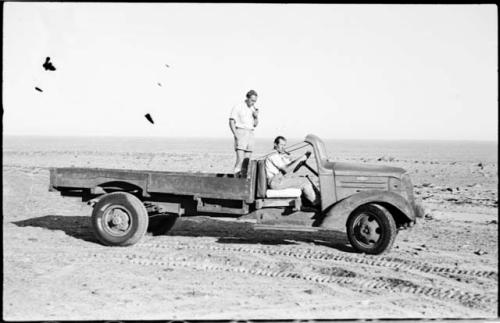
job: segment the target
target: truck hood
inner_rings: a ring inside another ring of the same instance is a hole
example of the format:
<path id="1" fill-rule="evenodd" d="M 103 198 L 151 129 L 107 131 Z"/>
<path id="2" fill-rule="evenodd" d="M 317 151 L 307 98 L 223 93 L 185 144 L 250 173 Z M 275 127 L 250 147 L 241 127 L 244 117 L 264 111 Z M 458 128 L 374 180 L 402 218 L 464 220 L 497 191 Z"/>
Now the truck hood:
<path id="1" fill-rule="evenodd" d="M 389 166 L 375 165 L 371 165 L 359 164 L 343 162 L 328 162 L 326 167 L 333 169 L 336 175 L 357 176 L 387 176 L 399 178 L 406 172 L 403 168 Z"/>

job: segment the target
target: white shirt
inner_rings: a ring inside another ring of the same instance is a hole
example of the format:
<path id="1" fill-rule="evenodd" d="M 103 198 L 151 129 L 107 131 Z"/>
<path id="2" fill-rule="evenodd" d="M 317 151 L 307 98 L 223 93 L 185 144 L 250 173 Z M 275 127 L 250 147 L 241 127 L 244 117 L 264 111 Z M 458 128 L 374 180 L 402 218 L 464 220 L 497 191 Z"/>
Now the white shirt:
<path id="1" fill-rule="evenodd" d="M 281 154 L 277 152 L 276 152 L 266 158 L 265 165 L 266 175 L 268 180 L 270 180 L 276 175 L 280 173 L 280 169 L 282 169 L 292 161 L 285 154 Z"/>
<path id="2" fill-rule="evenodd" d="M 255 107 L 248 107 L 245 102 L 234 105 L 232 109 L 229 118 L 235 120 L 235 125 L 237 128 L 241 128 L 253 130 L 255 128 L 254 123 L 253 112 L 255 111 Z"/>

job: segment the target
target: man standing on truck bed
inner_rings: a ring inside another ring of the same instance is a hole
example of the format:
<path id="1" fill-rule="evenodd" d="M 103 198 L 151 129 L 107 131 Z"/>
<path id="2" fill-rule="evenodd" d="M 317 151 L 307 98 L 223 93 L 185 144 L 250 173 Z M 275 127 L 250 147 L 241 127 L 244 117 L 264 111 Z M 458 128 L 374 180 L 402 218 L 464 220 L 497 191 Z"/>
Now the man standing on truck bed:
<path id="1" fill-rule="evenodd" d="M 253 89 L 247 92 L 245 101 L 235 105 L 232 109 L 229 119 L 229 125 L 234 137 L 235 143 L 236 161 L 234 169 L 234 173 L 236 174 L 240 172 L 244 158 L 250 158 L 254 144 L 254 130 L 258 123 L 258 108 L 254 105 L 257 101 L 257 93 Z"/>
<path id="2" fill-rule="evenodd" d="M 311 183 L 303 177 L 287 177 L 286 175 L 295 169 L 299 163 L 306 161 L 311 153 L 308 151 L 303 155 L 297 158 L 292 161 L 288 156 L 289 154 L 285 151 L 286 139 L 282 136 L 277 136 L 274 141 L 274 148 L 276 151 L 266 158 L 265 165 L 267 184 L 270 189 L 275 189 L 277 190 L 289 188 L 300 188 L 305 198 L 314 206 L 319 206 L 320 201 Z"/>

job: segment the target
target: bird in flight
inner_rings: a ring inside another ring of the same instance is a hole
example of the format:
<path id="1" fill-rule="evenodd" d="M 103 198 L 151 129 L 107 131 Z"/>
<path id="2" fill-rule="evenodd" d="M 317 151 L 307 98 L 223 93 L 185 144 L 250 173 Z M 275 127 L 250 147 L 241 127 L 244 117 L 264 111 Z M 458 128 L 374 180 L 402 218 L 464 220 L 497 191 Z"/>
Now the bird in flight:
<path id="1" fill-rule="evenodd" d="M 50 57 L 46 57 L 45 64 L 44 62 L 43 66 L 45 70 L 55 71 L 56 69 L 53 65 L 51 61 L 50 63 Z"/>
<path id="2" fill-rule="evenodd" d="M 43 90 L 37 87 L 35 87 L 36 90 L 40 92 L 43 92 Z"/>
<path id="3" fill-rule="evenodd" d="M 145 116 L 146 119 L 152 124 L 154 124 L 154 122 L 150 114 L 148 112 Z"/>

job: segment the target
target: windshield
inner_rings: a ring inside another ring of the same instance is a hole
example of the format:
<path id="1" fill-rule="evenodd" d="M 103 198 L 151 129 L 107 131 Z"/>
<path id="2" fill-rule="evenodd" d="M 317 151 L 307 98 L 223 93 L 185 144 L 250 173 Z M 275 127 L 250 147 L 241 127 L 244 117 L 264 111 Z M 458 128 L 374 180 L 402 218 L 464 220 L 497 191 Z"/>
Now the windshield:
<path id="1" fill-rule="evenodd" d="M 310 143 L 314 148 L 315 146 L 315 153 L 318 155 L 317 158 L 320 168 L 327 160 L 327 155 L 324 143 L 323 142 L 320 138 L 314 135 L 310 134 L 306 136 L 305 142 L 306 142 Z"/>

